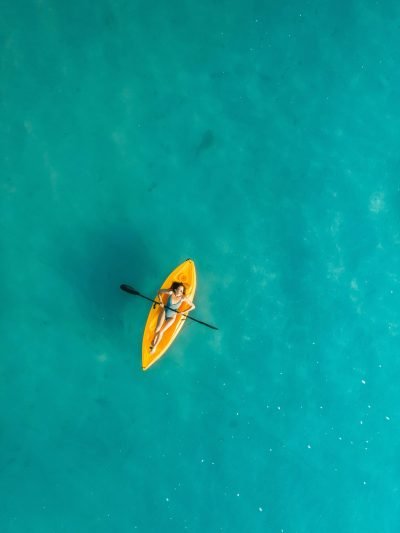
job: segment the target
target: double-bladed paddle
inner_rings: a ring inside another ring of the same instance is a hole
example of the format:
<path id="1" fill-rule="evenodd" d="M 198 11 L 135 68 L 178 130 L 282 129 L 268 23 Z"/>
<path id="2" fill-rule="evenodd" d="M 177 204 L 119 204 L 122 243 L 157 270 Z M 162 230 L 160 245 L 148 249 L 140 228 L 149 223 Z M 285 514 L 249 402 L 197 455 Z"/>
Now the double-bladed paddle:
<path id="1" fill-rule="evenodd" d="M 160 302 L 154 300 L 141 294 L 141 293 L 129 285 L 123 284 L 121 285 L 120 286 L 121 290 L 133 295 L 138 296 L 147 300 L 150 301 L 155 304 L 160 305 Z M 164 307 L 184 316 L 189 319 L 215 330 L 218 330 L 218 328 L 212 325 L 206 323 L 183 313 L 173 309 L 165 305 L 164 306 Z"/>

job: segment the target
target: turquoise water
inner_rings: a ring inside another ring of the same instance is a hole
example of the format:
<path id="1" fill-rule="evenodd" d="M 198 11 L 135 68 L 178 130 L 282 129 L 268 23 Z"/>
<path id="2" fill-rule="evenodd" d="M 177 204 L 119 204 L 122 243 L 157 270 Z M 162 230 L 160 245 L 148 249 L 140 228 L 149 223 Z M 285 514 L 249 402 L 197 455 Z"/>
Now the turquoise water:
<path id="1" fill-rule="evenodd" d="M 244 2 L 142 1 L 74 2 L 42 0 L 13 2 L 5 0 L 0 21 L 1 52 L 0 215 L 1 454 L 0 463 L 0 527 L 1 533 L 124 532 L 394 532 L 400 528 L 399 479 L 400 203 L 399 107 L 400 63 L 399 3 L 393 0 L 336 2 Z M 120 292 L 119 283 L 129 283 L 151 297 L 172 268 L 192 256 L 199 272 L 195 316 L 220 327 L 218 333 L 194 323 L 187 324 L 168 354 L 146 373 L 141 372 L 141 338 L 148 310 L 147 302 Z"/>

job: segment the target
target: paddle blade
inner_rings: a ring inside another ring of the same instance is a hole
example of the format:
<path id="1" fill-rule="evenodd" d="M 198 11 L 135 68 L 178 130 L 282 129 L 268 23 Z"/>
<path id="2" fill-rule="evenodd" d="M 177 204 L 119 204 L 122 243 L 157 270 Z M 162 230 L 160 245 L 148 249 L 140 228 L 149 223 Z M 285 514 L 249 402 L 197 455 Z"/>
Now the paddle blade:
<path id="1" fill-rule="evenodd" d="M 132 287 L 128 285 L 124 284 L 121 284 L 120 287 L 120 289 L 131 294 L 140 296 L 140 293 Z"/>

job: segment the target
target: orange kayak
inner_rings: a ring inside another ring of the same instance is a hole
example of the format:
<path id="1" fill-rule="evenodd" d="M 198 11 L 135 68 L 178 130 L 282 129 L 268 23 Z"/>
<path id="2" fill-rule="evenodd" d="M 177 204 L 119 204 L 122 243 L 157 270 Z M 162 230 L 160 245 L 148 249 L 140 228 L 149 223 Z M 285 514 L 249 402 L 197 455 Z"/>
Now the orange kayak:
<path id="1" fill-rule="evenodd" d="M 150 354 L 150 345 L 154 337 L 158 318 L 161 311 L 160 306 L 153 304 L 150 310 L 145 327 L 142 345 L 142 364 L 143 370 L 146 370 L 165 354 L 183 327 L 186 318 L 178 314 L 174 323 L 170 328 L 166 330 L 154 353 Z M 186 297 L 193 301 L 196 289 L 196 276 L 195 263 L 190 259 L 187 260 L 174 269 L 161 286 L 160 289 L 169 289 L 174 281 L 180 282 L 185 285 L 186 293 Z M 182 312 L 189 308 L 188 303 L 184 302 L 178 310 Z M 163 295 L 163 303 L 166 304 L 168 299 L 168 295 Z"/>

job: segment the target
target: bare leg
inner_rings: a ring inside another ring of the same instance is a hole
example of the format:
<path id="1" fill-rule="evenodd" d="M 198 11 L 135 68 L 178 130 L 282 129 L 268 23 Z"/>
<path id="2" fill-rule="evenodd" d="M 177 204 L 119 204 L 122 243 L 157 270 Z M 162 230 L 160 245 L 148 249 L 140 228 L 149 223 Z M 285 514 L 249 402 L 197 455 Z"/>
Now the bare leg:
<path id="1" fill-rule="evenodd" d="M 166 319 L 166 314 L 164 309 L 162 309 L 159 315 L 155 331 L 155 334 L 158 334 Z"/>
<path id="2" fill-rule="evenodd" d="M 157 346 L 161 340 L 165 331 L 170 327 L 171 327 L 174 322 L 176 317 L 172 317 L 174 318 L 166 318 L 162 325 L 161 326 L 158 331 L 156 329 L 156 334 L 154 338 L 152 346 L 150 350 L 151 353 L 155 353 L 153 352 L 155 351 Z"/>
<path id="3" fill-rule="evenodd" d="M 158 339 L 158 334 L 165 321 L 166 317 L 165 310 L 163 309 L 162 308 L 159 314 L 154 337 L 152 342 L 151 343 L 150 350 L 153 348 Z"/>

